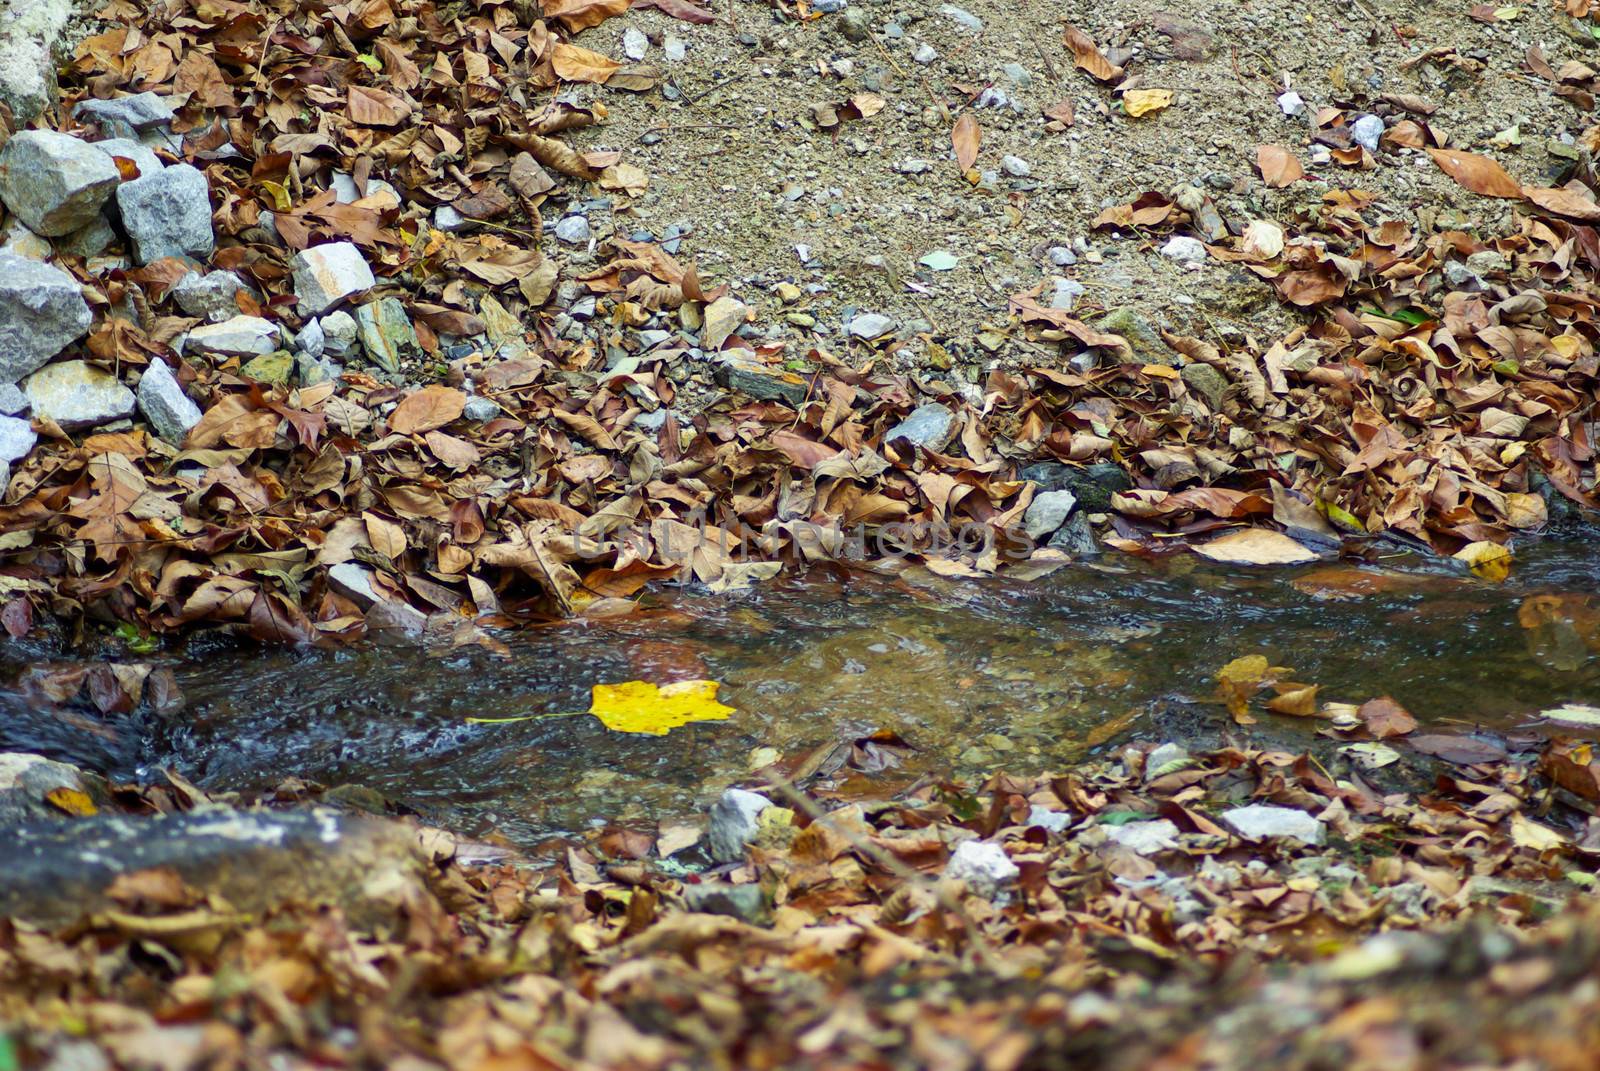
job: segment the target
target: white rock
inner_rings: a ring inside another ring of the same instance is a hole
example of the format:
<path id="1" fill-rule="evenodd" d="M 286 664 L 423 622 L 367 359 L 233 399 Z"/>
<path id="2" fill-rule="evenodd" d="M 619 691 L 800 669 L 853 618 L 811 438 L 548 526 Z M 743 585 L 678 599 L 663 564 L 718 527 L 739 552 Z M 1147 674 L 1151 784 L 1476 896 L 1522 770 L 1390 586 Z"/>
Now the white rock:
<path id="1" fill-rule="evenodd" d="M 1297 92 L 1291 90 L 1285 92 L 1277 97 L 1277 103 L 1281 111 L 1287 116 L 1293 117 L 1301 114 L 1306 110 L 1306 105 L 1303 99 Z"/>
<path id="2" fill-rule="evenodd" d="M 1029 537 L 1036 541 L 1053 533 L 1064 523 L 1078 502 L 1075 495 L 1068 489 L 1038 493 L 1029 505 L 1024 515 L 1024 530 Z"/>
<path id="3" fill-rule="evenodd" d="M 316 246 L 302 251 L 290 261 L 299 313 L 303 316 L 317 315 L 346 299 L 374 287 L 376 281 L 369 266 L 357 246 L 347 241 Z"/>
<path id="4" fill-rule="evenodd" d="M 1123 846 L 1143 856 L 1177 847 L 1178 828 L 1168 819 L 1156 819 L 1149 821 L 1136 821 L 1117 826 L 1103 826 L 1107 841 Z"/>
<path id="5" fill-rule="evenodd" d="M 1160 745 L 1148 753 L 1145 762 L 1145 776 L 1147 780 L 1160 775 L 1160 771 L 1190 758 L 1189 752 L 1181 745 L 1168 742 Z"/>
<path id="6" fill-rule="evenodd" d="M 139 142 L 129 138 L 111 138 L 91 143 L 93 147 L 113 157 L 120 157 L 132 161 L 139 172 L 136 177 L 146 177 L 164 169 L 164 165 L 151 149 Z"/>
<path id="7" fill-rule="evenodd" d="M 978 840 L 967 840 L 957 846 L 943 872 L 944 878 L 963 881 L 971 892 L 993 899 L 1002 887 L 1014 881 L 1021 873 L 1000 845 Z"/>
<path id="8" fill-rule="evenodd" d="M 1031 806 L 1027 822 L 1027 826 L 1037 826 L 1045 829 L 1049 832 L 1057 833 L 1065 831 L 1072 823 L 1072 817 L 1064 812 L 1055 812 L 1036 804 Z"/>
<path id="9" fill-rule="evenodd" d="M 745 845 L 754 839 L 757 833 L 759 815 L 774 804 L 761 794 L 738 789 L 728 789 L 712 808 L 707 836 L 707 843 L 712 857 L 719 862 L 736 862 L 743 859 Z"/>
<path id="10" fill-rule="evenodd" d="M 185 348 L 192 352 L 233 356 L 257 356 L 271 353 L 278 349 L 280 332 L 279 326 L 258 316 L 238 315 L 220 323 L 203 325 L 190 332 Z"/>
<path id="11" fill-rule="evenodd" d="M 1204 244 L 1197 239 L 1187 236 L 1173 236 L 1160 248 L 1161 255 L 1182 264 L 1188 265 L 1203 262 L 1207 256 Z"/>
<path id="12" fill-rule="evenodd" d="M 1009 175 L 1016 177 L 1025 177 L 1031 175 L 1031 167 L 1025 159 L 1008 154 L 1002 157 L 1002 169 Z"/>
<path id="13" fill-rule="evenodd" d="M 154 358 L 140 378 L 136 393 L 138 407 L 159 438 L 174 445 L 182 443 L 189 429 L 199 422 L 202 414 L 197 406 L 186 394 L 165 362 Z"/>
<path id="14" fill-rule="evenodd" d="M 29 377 L 23 385 L 35 416 L 52 420 L 64 430 L 73 430 L 96 426 L 133 415 L 135 396 L 110 373 L 81 361 L 74 360 L 50 364 Z"/>
<path id="15" fill-rule="evenodd" d="M 1325 830 L 1322 822 L 1305 812 L 1295 808 L 1267 805 L 1250 805 L 1226 811 L 1219 818 L 1243 838 L 1256 840 L 1274 837 L 1286 837 L 1298 839 L 1307 844 L 1319 845 L 1324 842 Z"/>
<path id="16" fill-rule="evenodd" d="M 1378 115 L 1366 114 L 1359 117 L 1352 126 L 1351 131 L 1353 140 L 1369 152 L 1376 153 L 1385 127 L 1384 121 Z"/>
<path id="17" fill-rule="evenodd" d="M 341 204 L 351 204 L 359 202 L 364 206 L 377 210 L 399 206 L 403 203 L 397 188 L 382 179 L 368 177 L 366 198 L 362 198 L 352 175 L 337 171 L 332 174 L 331 187 L 335 193 L 335 202 Z"/>
<path id="18" fill-rule="evenodd" d="M 922 65 L 931 64 L 937 60 L 939 53 L 933 45 L 923 42 L 913 54 L 913 61 Z"/>
<path id="19" fill-rule="evenodd" d="M 744 323 L 748 314 L 747 306 L 730 295 L 724 295 L 705 308 L 702 335 L 703 347 L 709 351 L 719 350 L 728 337 Z"/>
<path id="20" fill-rule="evenodd" d="M 1069 311 L 1075 307 L 1077 300 L 1086 293 L 1086 288 L 1080 283 L 1075 280 L 1062 277 L 1053 278 L 1053 288 L 1050 301 L 1051 308 Z"/>
<path id="21" fill-rule="evenodd" d="M 240 280 L 228 271 L 216 270 L 203 275 L 197 272 L 189 272 L 174 285 L 171 295 L 183 311 L 189 315 L 206 319 L 212 322 L 221 322 L 239 314 L 236 296 L 244 287 Z"/>
<path id="22" fill-rule="evenodd" d="M 866 340 L 872 340 L 880 337 L 895 329 L 895 320 L 888 316 L 876 313 L 861 313 L 854 317 L 846 327 L 850 335 Z"/>
<path id="23" fill-rule="evenodd" d="M 685 60 L 686 55 L 686 43 L 683 39 L 669 34 L 664 40 L 663 47 L 667 59 L 676 62 Z"/>
<path id="24" fill-rule="evenodd" d="M 647 36 L 637 28 L 631 27 L 624 30 L 622 41 L 623 52 L 629 59 L 637 61 L 644 59 L 649 47 L 649 41 Z"/>
<path id="25" fill-rule="evenodd" d="M 37 438 L 28 420 L 9 416 L 0 416 L 0 462 L 10 463 L 25 458 L 35 445 Z"/>
<path id="26" fill-rule="evenodd" d="M 17 415 L 26 412 L 30 407 L 26 396 L 19 387 L 11 383 L 0 384 L 0 414 Z"/>
<path id="27" fill-rule="evenodd" d="M 360 330 L 355 318 L 343 310 L 339 310 L 323 317 L 318 322 L 323 333 L 324 343 L 324 351 L 329 357 L 344 358 L 354 353 L 358 343 Z"/>
<path id="28" fill-rule="evenodd" d="M 557 222 L 554 229 L 555 236 L 562 242 L 573 245 L 583 245 L 589 241 L 592 233 L 588 220 L 583 215 L 568 215 Z"/>

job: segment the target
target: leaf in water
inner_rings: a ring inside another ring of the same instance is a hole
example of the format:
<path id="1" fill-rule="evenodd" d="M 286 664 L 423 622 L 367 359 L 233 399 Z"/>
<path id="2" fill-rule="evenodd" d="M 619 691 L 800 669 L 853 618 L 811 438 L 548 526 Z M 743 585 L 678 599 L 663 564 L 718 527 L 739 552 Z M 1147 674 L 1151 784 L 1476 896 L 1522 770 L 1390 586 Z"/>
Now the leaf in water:
<path id="1" fill-rule="evenodd" d="M 981 129 L 975 118 L 969 113 L 964 113 L 956 122 L 952 131 L 952 144 L 961 170 L 965 171 L 972 167 L 977 159 L 981 137 Z"/>
<path id="2" fill-rule="evenodd" d="M 726 720 L 735 710 L 717 701 L 718 682 L 706 680 L 692 680 L 659 686 L 639 680 L 615 685 L 594 685 L 590 712 L 612 731 L 643 734 L 664 735 L 672 729 L 693 721 Z"/>
<path id="3" fill-rule="evenodd" d="M 1222 667 L 1217 674 L 1219 698 L 1224 702 L 1235 722 L 1242 725 L 1254 724 L 1256 719 L 1248 713 L 1249 699 L 1262 685 L 1272 669 L 1266 657 L 1261 655 L 1247 655 L 1233 660 Z"/>
<path id="4" fill-rule="evenodd" d="M 1415 750 L 1459 765 L 1473 765 L 1481 763 L 1502 761 L 1508 757 L 1506 749 L 1502 746 L 1466 736 L 1437 734 L 1409 736 L 1407 743 Z"/>
<path id="5" fill-rule="evenodd" d="M 90 797 L 80 790 L 67 787 L 57 787 L 45 793 L 44 799 L 63 813 L 76 817 L 89 817 L 98 813 L 98 808 Z"/>
<path id="6" fill-rule="evenodd" d="M 1479 195 L 1510 199 L 1523 199 L 1522 187 L 1493 159 L 1486 156 L 1447 149 L 1427 148 L 1427 152 L 1444 172 L 1461 186 Z"/>
<path id="7" fill-rule="evenodd" d="M 1170 107 L 1175 96 L 1173 90 L 1157 89 L 1132 89 L 1123 94 L 1123 103 L 1127 114 L 1132 117 L 1140 117 Z"/>
<path id="8" fill-rule="evenodd" d="M 1502 545 L 1486 541 L 1480 541 L 1469 544 L 1456 553 L 1453 557 L 1466 563 L 1473 574 L 1483 579 L 1495 582 L 1502 582 L 1508 577 L 1513 557 L 1511 551 Z"/>
<path id="9" fill-rule="evenodd" d="M 1315 717 L 1318 713 L 1316 698 L 1320 686 L 1295 682 L 1275 682 L 1273 686 L 1278 694 L 1267 703 L 1268 709 L 1272 712 L 1295 717 Z"/>
<path id="10" fill-rule="evenodd" d="M 1417 723 L 1414 717 L 1391 697 L 1385 696 L 1368 701 L 1359 708 L 1358 715 L 1374 737 L 1381 739 L 1408 734 L 1415 731 Z"/>
<path id="11" fill-rule="evenodd" d="M 1538 716 L 1545 720 L 1569 727 L 1586 728 L 1600 728 L 1600 707 L 1580 704 L 1566 704 L 1561 706 L 1540 712 Z"/>
<path id="12" fill-rule="evenodd" d="M 1346 755 L 1358 766 L 1364 769 L 1377 769 L 1393 764 L 1401 759 L 1400 753 L 1388 745 L 1375 741 L 1371 741 L 1349 745 L 1339 749 L 1340 753 Z"/>
<path id="13" fill-rule="evenodd" d="M 1211 560 L 1232 564 L 1260 565 L 1305 563 L 1317 560 L 1318 555 L 1283 533 L 1265 529 L 1245 529 L 1222 536 L 1207 543 L 1193 548 L 1196 553 Z"/>

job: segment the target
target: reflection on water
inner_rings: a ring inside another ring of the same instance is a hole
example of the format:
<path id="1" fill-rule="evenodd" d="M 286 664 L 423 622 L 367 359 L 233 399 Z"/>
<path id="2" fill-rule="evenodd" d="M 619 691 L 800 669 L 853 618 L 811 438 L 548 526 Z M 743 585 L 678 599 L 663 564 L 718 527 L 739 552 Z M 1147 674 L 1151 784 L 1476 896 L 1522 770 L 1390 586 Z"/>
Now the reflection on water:
<path id="1" fill-rule="evenodd" d="M 215 789 L 264 789 L 291 775 L 328 784 L 359 782 L 460 831 L 524 839 L 597 820 L 698 810 L 710 795 L 774 753 L 797 756 L 831 740 L 889 730 L 917 749 L 892 777 L 1007 767 L 1021 773 L 1079 758 L 1098 727 L 1120 724 L 1158 699 L 1209 699 L 1215 669 L 1240 655 L 1260 654 L 1322 688 L 1321 699 L 1355 701 L 1389 693 L 1425 722 L 1458 721 L 1510 725 L 1560 701 L 1600 701 L 1600 580 L 1584 545 L 1548 543 L 1527 550 L 1507 584 L 1496 585 L 1408 562 L 1409 571 L 1338 565 L 1265 573 L 1222 571 L 1185 561 L 1146 563 L 1116 556 L 1024 584 L 943 579 L 920 571 L 896 577 L 819 575 L 784 579 L 736 598 L 673 590 L 648 598 L 649 609 L 630 618 L 505 634 L 509 659 L 475 646 L 434 652 L 380 647 L 334 652 L 224 651 L 173 663 L 189 709 L 138 757 L 147 767 L 164 763 Z M 739 710 L 731 721 L 688 725 L 663 738 L 614 734 L 586 716 L 502 725 L 468 725 L 465 718 L 583 710 L 594 682 L 699 678 L 723 681 L 723 699 Z M 11 704 L 0 711 L 0 747 L 27 746 L 28 715 Z"/>

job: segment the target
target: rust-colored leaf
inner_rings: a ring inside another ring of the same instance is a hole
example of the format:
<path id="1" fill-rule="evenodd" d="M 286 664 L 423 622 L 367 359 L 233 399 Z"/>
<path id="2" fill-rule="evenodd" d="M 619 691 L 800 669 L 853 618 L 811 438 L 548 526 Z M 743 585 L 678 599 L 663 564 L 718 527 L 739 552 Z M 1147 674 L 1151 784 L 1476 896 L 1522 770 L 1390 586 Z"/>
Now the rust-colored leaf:
<path id="1" fill-rule="evenodd" d="M 1272 144 L 1262 144 L 1257 148 L 1257 167 L 1265 183 L 1271 188 L 1283 188 L 1298 180 L 1304 176 L 1304 169 L 1298 158 L 1286 148 Z"/>
<path id="2" fill-rule="evenodd" d="M 952 142 L 959 166 L 963 172 L 974 165 L 978 156 L 981 139 L 981 128 L 972 113 L 964 113 L 957 119 L 952 131 Z"/>
<path id="3" fill-rule="evenodd" d="M 1075 66 L 1100 82 L 1113 83 L 1120 81 L 1123 75 L 1123 69 L 1111 63 L 1098 48 L 1090 37 L 1075 27 L 1068 25 L 1065 30 L 1065 43 L 1072 52 Z"/>
<path id="4" fill-rule="evenodd" d="M 1381 739 L 1409 734 L 1417 729 L 1417 722 L 1409 712 L 1391 697 L 1384 696 L 1367 701 L 1359 708 L 1357 715 L 1374 737 Z"/>
<path id="5" fill-rule="evenodd" d="M 466 401 L 466 395 L 458 390 L 440 385 L 432 385 L 407 395 L 398 405 L 387 421 L 392 431 L 402 434 L 412 434 L 437 429 L 460 417 Z"/>
<path id="6" fill-rule="evenodd" d="M 1510 199 L 1521 199 L 1523 195 L 1522 187 L 1493 159 L 1486 156 L 1449 149 L 1428 148 L 1427 151 L 1442 170 L 1457 183 L 1472 192 L 1485 196 Z"/>

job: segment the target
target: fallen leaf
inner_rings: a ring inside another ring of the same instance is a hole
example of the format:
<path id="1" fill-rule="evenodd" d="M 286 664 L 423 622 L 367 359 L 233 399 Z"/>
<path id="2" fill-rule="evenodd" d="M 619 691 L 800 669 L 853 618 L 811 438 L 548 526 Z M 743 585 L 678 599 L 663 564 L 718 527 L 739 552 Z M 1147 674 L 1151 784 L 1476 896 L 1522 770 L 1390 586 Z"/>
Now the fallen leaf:
<path id="1" fill-rule="evenodd" d="M 1548 211 L 1573 219 L 1590 222 L 1600 220 L 1600 206 L 1586 189 L 1569 187 L 1551 188 L 1524 186 L 1521 192 L 1532 203 Z"/>
<path id="2" fill-rule="evenodd" d="M 1257 148 L 1257 167 L 1265 183 L 1271 188 L 1283 188 L 1298 180 L 1304 176 L 1304 168 L 1296 156 L 1287 149 L 1277 145 L 1263 144 Z"/>
<path id="3" fill-rule="evenodd" d="M 411 393 L 401 400 L 389 418 L 390 429 L 400 434 L 412 434 L 436 429 L 448 424 L 460 416 L 466 403 L 466 395 L 459 390 L 435 384 Z"/>
<path id="4" fill-rule="evenodd" d="M 952 142 L 960 169 L 965 172 L 974 165 L 978 156 L 981 137 L 981 129 L 971 113 L 965 113 L 957 119 L 952 131 Z"/>
<path id="5" fill-rule="evenodd" d="M 557 42 L 553 47 L 552 64 L 557 76 L 565 81 L 604 84 L 616 70 L 621 69 L 621 63 L 597 52 L 565 42 Z"/>
<path id="6" fill-rule="evenodd" d="M 1193 548 L 1194 552 L 1210 560 L 1232 564 L 1261 565 L 1298 564 L 1317 560 L 1318 555 L 1283 533 L 1265 529 L 1251 528 L 1229 533 Z"/>
<path id="7" fill-rule="evenodd" d="M 641 681 L 632 681 L 614 685 L 593 685 L 590 712 L 609 729 L 620 732 L 663 736 L 672 729 L 693 721 L 727 720 L 735 710 L 717 701 L 718 682 L 706 680 L 689 680 L 660 686 Z"/>
<path id="8" fill-rule="evenodd" d="M 368 126 L 395 126 L 402 122 L 411 114 L 412 106 L 404 98 L 384 90 L 369 87 L 351 86 L 347 88 L 347 106 L 351 121 Z"/>
<path id="9" fill-rule="evenodd" d="M 1512 553 L 1506 546 L 1486 541 L 1478 541 L 1470 544 L 1458 551 L 1453 557 L 1466 563 L 1473 574 L 1483 579 L 1495 582 L 1503 581 L 1508 577 L 1513 557 Z"/>
<path id="10" fill-rule="evenodd" d="M 1068 25 L 1065 30 L 1065 44 L 1073 52 L 1075 66 L 1101 82 L 1113 83 L 1120 80 L 1123 74 L 1123 69 L 1111 63 L 1101 52 L 1091 38 L 1075 27 Z"/>
<path id="11" fill-rule="evenodd" d="M 1169 107 L 1174 99 L 1174 91 L 1162 89 L 1134 89 L 1126 91 L 1122 98 L 1125 111 L 1129 116 L 1140 117 Z"/>
<path id="12" fill-rule="evenodd" d="M 1491 157 L 1449 149 L 1428 148 L 1427 151 L 1442 170 L 1461 186 L 1480 195 L 1510 199 L 1520 199 L 1524 196 L 1521 186 Z"/>
<path id="13" fill-rule="evenodd" d="M 569 30 L 575 33 L 584 29 L 593 27 L 610 18 L 621 15 L 629 9 L 630 0 L 542 0 L 543 17 L 557 19 Z"/>
<path id="14" fill-rule="evenodd" d="M 1414 717 L 1391 697 L 1383 696 L 1364 703 L 1358 710 L 1358 716 L 1375 738 L 1384 739 L 1408 734 L 1415 731 L 1417 723 Z"/>

